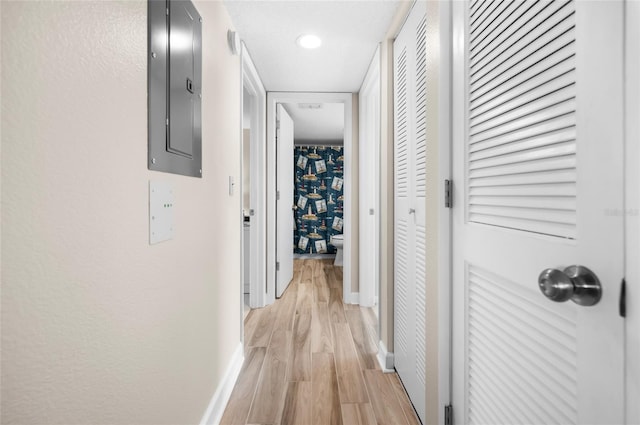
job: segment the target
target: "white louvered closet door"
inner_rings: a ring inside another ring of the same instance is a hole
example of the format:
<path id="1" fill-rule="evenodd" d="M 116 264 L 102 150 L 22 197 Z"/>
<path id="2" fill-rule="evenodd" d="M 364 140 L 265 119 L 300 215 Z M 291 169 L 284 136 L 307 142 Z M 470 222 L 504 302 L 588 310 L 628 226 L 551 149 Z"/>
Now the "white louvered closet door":
<path id="1" fill-rule="evenodd" d="M 454 178 L 453 317 L 453 410 L 456 423 L 483 424 L 532 424 L 623 423 L 623 321 L 617 309 L 623 272 L 623 3 L 618 1 L 509 1 L 475 0 L 454 3 L 454 123 L 453 162 Z M 571 301 L 554 302 L 544 296 L 538 286 L 538 275 L 546 268 L 563 270 L 570 265 L 585 265 L 599 277 L 603 290 L 600 302 L 587 308 Z"/>
<path id="2" fill-rule="evenodd" d="M 395 367 L 420 418 L 425 421 L 425 366 L 426 362 L 425 297 L 425 235 L 426 113 L 426 34 L 425 19 L 426 7 L 424 2 L 416 2 L 394 45 L 395 131 L 394 151 L 395 155 L 395 270 L 394 359 Z"/>

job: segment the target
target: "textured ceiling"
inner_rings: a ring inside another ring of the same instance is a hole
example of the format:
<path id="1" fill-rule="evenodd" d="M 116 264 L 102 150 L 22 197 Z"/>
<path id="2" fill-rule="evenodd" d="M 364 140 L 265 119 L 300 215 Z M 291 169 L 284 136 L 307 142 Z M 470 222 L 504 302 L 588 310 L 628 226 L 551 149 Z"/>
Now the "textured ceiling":
<path id="1" fill-rule="evenodd" d="M 353 92 L 358 92 L 378 43 L 382 41 L 398 6 L 399 0 L 378 0 L 342 1 L 336 0 L 314 1 L 225 0 L 225 4 L 235 27 L 248 49 L 265 86 L 268 91 Z M 322 44 L 318 49 L 308 50 L 299 47 L 295 42 L 299 36 L 311 32 L 322 39 Z"/>

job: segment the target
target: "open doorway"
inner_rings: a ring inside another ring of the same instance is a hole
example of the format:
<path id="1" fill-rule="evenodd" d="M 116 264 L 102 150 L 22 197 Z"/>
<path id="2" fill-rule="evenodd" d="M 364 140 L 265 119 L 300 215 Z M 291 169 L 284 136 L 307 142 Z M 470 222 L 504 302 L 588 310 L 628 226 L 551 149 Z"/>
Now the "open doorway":
<path id="1" fill-rule="evenodd" d="M 294 177 L 293 188 L 295 208 L 294 213 L 293 251 L 296 258 L 325 258 L 332 259 L 335 266 L 343 267 L 344 191 L 344 103 L 285 103 L 294 123 Z"/>
<path id="2" fill-rule="evenodd" d="M 284 288 L 277 288 L 276 282 L 288 280 L 279 278 L 278 273 L 282 267 L 283 261 L 293 261 L 294 250 L 293 237 L 293 227 L 283 226 L 278 229 L 278 213 L 292 215 L 291 208 L 297 206 L 298 199 L 295 199 L 296 204 L 280 205 L 284 208 L 278 208 L 278 191 L 282 189 L 277 183 L 278 170 L 277 166 L 278 150 L 276 118 L 277 105 L 287 105 L 292 115 L 298 115 L 310 106 L 315 107 L 319 104 L 337 104 L 341 108 L 342 122 L 339 138 L 343 141 L 343 154 L 332 158 L 333 163 L 341 155 L 344 164 L 339 168 L 342 174 L 341 181 L 336 182 L 336 187 L 341 186 L 342 194 L 332 198 L 338 208 L 337 197 L 342 196 L 341 210 L 342 214 L 341 223 L 343 238 L 343 292 L 344 302 L 356 304 L 358 300 L 353 298 L 351 284 L 353 267 L 352 246 L 358 242 L 350 239 L 353 230 L 351 226 L 352 203 L 351 192 L 353 180 L 350 178 L 352 170 L 350 162 L 352 158 L 352 122 L 353 116 L 352 95 L 348 93 L 286 93 L 274 92 L 268 94 L 267 109 L 268 137 L 268 177 L 267 199 L 268 215 L 267 246 L 274 249 L 267 249 L 267 303 L 273 302 L 277 294 L 283 292 Z M 311 164 L 312 170 L 308 177 L 315 176 L 317 185 L 314 197 L 320 195 L 321 198 L 310 200 L 307 197 L 306 210 L 311 206 L 313 215 L 319 216 L 315 200 L 326 202 L 319 205 L 321 212 L 329 198 L 323 198 L 320 194 L 322 182 L 326 187 L 327 181 L 318 181 L 315 155 L 319 155 L 316 148 L 312 159 L 307 158 L 306 170 Z M 329 240 L 321 236 L 319 229 L 323 223 L 319 219 L 315 229 L 305 226 L 305 230 L 317 233 L 321 251 L 329 251 Z M 289 248 L 276 249 L 279 238 L 284 238 L 288 244 Z M 307 243 L 306 250 L 312 249 L 314 254 L 318 254 L 315 241 Z M 292 160 L 285 165 L 291 171 L 298 165 Z M 287 186 L 293 196 L 294 181 L 292 177 Z M 326 173 L 328 157 L 320 167 Z M 327 231 L 325 236 L 331 237 L 332 233 Z M 299 138 L 300 143 L 306 143 L 303 138 Z M 329 225 L 325 215 L 325 227 Z M 325 213 L 329 210 L 327 203 Z"/>
<path id="3" fill-rule="evenodd" d="M 265 306 L 266 280 L 266 202 L 265 198 L 266 184 L 266 162 L 265 158 L 266 124 L 266 92 L 255 67 L 244 44 L 242 54 L 242 176 L 241 182 L 242 198 L 241 213 L 243 217 L 242 242 L 242 272 L 241 293 L 244 318 L 249 308 L 256 308 Z"/>

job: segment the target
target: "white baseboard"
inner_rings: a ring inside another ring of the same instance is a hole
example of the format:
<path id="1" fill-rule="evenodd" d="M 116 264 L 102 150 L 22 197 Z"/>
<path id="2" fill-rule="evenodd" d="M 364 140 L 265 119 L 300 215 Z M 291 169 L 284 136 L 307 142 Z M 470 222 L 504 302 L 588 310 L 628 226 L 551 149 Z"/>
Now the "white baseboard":
<path id="1" fill-rule="evenodd" d="M 348 304 L 352 304 L 359 305 L 360 298 L 359 296 L 359 292 L 352 292 L 351 294 L 347 293 L 345 297 L 345 302 Z"/>
<path id="2" fill-rule="evenodd" d="M 378 361 L 384 373 L 391 373 L 395 372 L 394 365 L 394 355 L 392 352 L 388 352 L 386 347 L 382 341 L 379 341 L 379 348 L 377 356 Z"/>
<path id="3" fill-rule="evenodd" d="M 333 259 L 337 256 L 334 254 L 295 254 L 293 255 L 294 259 Z"/>
<path id="4" fill-rule="evenodd" d="M 216 390 L 200 422 L 200 425 L 215 425 L 219 424 L 240 372 L 244 361 L 244 353 L 243 344 L 241 341 L 234 353 L 228 366 L 226 372 Z"/>

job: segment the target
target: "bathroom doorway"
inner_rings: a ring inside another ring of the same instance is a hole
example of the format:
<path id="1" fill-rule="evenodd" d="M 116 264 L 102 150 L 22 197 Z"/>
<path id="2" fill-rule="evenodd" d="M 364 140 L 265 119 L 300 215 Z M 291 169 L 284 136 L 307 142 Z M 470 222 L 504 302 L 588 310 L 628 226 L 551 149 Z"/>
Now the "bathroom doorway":
<path id="1" fill-rule="evenodd" d="M 353 293 L 351 285 L 354 271 L 356 280 L 358 271 L 357 256 L 352 258 L 352 249 L 357 249 L 357 229 L 351 229 L 353 208 L 352 188 L 354 183 L 352 177 L 353 101 L 351 93 L 293 93 L 271 92 L 267 94 L 267 123 L 268 127 L 267 156 L 268 181 L 267 194 L 268 225 L 267 246 L 274 249 L 267 249 L 267 305 L 276 299 L 277 264 L 278 260 L 276 249 L 278 238 L 286 238 L 291 248 L 285 255 L 293 256 L 294 250 L 300 242 L 300 234 L 294 246 L 294 234 L 292 228 L 277 228 L 277 202 L 276 185 L 277 167 L 281 165 L 276 163 L 276 104 L 283 104 L 294 120 L 297 135 L 294 139 L 299 146 L 307 145 L 305 170 L 299 177 L 298 190 L 301 182 L 310 182 L 304 188 L 307 192 L 311 189 L 312 199 L 308 197 L 302 209 L 298 204 L 299 197 L 294 199 L 294 208 L 307 211 L 300 215 L 300 224 L 296 213 L 296 227 L 304 225 L 306 242 L 305 249 L 297 254 L 332 255 L 330 251 L 337 251 L 335 245 L 330 248 L 331 236 L 339 234 L 337 230 L 329 230 L 333 225 L 336 210 L 342 214 L 336 222 L 336 228 L 342 228 L 343 240 L 343 298 L 346 303 L 358 303 L 357 293 Z M 335 113 L 335 107 L 322 107 L 317 105 L 337 105 L 343 118 L 336 136 L 323 141 L 320 137 L 311 139 L 299 133 L 298 128 L 314 133 L 314 123 L 317 132 L 318 118 L 307 118 L 310 123 L 306 126 L 302 117 L 311 114 Z M 334 181 L 319 179 L 318 176 L 329 172 L 329 166 L 337 164 L 340 156 L 342 161 L 338 168 L 341 174 L 340 180 L 336 180 L 335 187 L 341 189 L 341 194 L 336 195 L 339 191 L 329 189 Z M 327 149 L 331 150 L 334 144 L 338 149 L 338 140 L 342 140 L 341 155 L 332 154 L 330 165 Z M 297 165 L 298 155 L 288 164 L 281 164 L 292 169 L 302 169 Z M 290 188 L 293 194 L 295 179 L 293 177 Z M 331 206 L 331 222 L 326 221 Z M 327 229 L 322 229 L 322 214 Z M 313 240 L 307 236 L 311 233 L 315 233 Z M 329 193 L 334 204 L 329 204 Z M 342 196 L 341 202 L 338 207 L 338 198 Z M 322 194 L 324 189 L 327 193 L 326 198 Z M 306 213 L 308 220 L 302 218 Z M 355 241 L 350 237 L 355 234 Z M 322 156 L 327 153 L 326 159 Z"/>
<path id="2" fill-rule="evenodd" d="M 294 180 L 293 185 L 294 209 L 293 253 L 295 258 L 323 258 L 333 260 L 335 266 L 342 267 L 344 262 L 343 250 L 344 206 L 344 103 L 285 103 L 294 123 L 294 147 L 293 158 Z"/>

